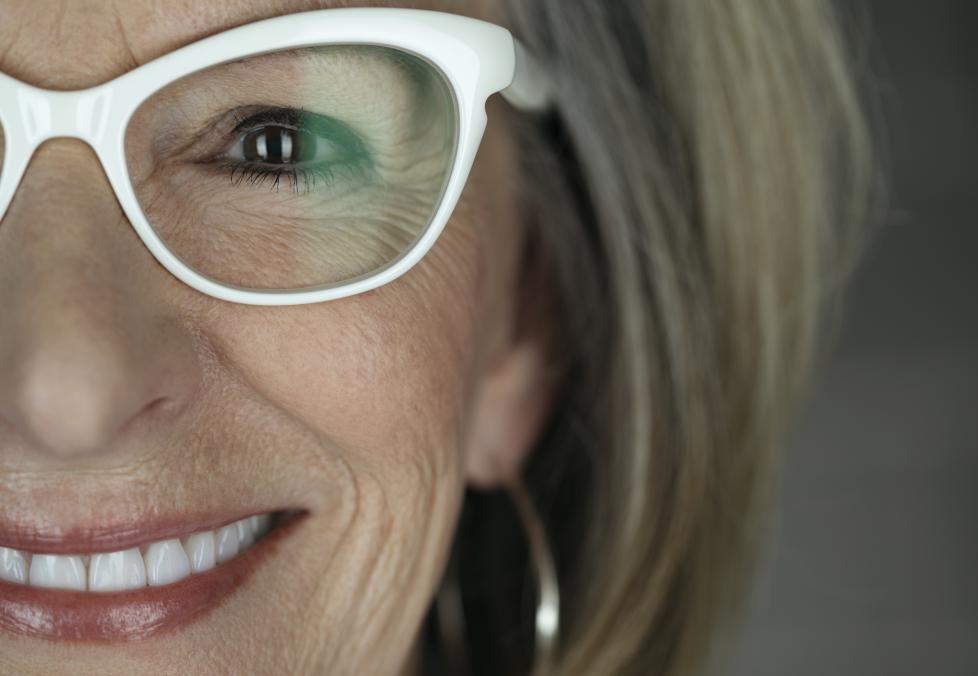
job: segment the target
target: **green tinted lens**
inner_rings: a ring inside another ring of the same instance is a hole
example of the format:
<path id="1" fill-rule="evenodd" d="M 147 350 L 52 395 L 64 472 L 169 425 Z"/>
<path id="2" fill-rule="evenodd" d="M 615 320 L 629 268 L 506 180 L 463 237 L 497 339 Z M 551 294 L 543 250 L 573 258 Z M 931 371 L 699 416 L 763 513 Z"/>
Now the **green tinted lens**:
<path id="1" fill-rule="evenodd" d="M 171 251 L 198 272 L 220 283 L 251 289 L 299 290 L 339 284 L 378 272 L 404 256 L 427 230 L 442 199 L 455 156 L 457 115 L 453 94 L 442 73 L 425 60 L 395 49 L 370 46 L 326 46 L 271 53 L 209 68 L 169 85 L 147 100 L 135 114 L 126 131 L 126 155 L 135 191 L 147 219 Z"/>

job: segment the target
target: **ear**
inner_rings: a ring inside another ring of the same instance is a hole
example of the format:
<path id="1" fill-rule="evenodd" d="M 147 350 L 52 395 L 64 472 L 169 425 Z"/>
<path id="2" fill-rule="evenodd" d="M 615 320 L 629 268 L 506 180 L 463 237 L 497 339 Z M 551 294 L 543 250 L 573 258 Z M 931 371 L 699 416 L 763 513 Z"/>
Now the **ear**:
<path id="1" fill-rule="evenodd" d="M 510 347 L 483 376 L 475 402 L 466 455 L 466 479 L 472 486 L 489 489 L 505 485 L 518 476 L 529 453 L 538 439 L 551 410 L 553 394 L 547 359 L 543 345 L 534 341 L 523 341 Z"/>
<path id="2" fill-rule="evenodd" d="M 510 227 L 509 236 L 496 241 L 491 265 L 494 272 L 491 307 L 482 326 L 477 380 L 470 400 L 463 456 L 465 478 L 472 487 L 494 489 L 509 484 L 520 475 L 524 464 L 548 423 L 561 378 L 559 311 L 556 267 L 544 239 L 535 204 L 523 192 L 526 181 L 498 181 L 494 177 L 486 182 L 500 192 L 493 202 L 495 219 Z M 509 144 L 518 137 L 513 126 L 509 132 L 487 146 L 488 152 L 501 155 L 496 161 L 511 173 L 518 150 Z M 507 110 L 497 110 L 493 119 L 506 120 Z M 498 98 L 492 105 L 503 106 Z"/>
<path id="3" fill-rule="evenodd" d="M 465 450 L 466 478 L 469 484 L 482 489 L 495 489 L 517 478 L 549 419 L 560 379 L 555 350 L 558 343 L 556 325 L 556 297 L 550 282 L 550 268 L 535 236 L 524 239 L 517 281 L 513 288 L 515 302 L 510 308 L 510 321 L 504 321 L 505 328 L 491 360 L 483 370 L 473 401 L 472 416 Z"/>

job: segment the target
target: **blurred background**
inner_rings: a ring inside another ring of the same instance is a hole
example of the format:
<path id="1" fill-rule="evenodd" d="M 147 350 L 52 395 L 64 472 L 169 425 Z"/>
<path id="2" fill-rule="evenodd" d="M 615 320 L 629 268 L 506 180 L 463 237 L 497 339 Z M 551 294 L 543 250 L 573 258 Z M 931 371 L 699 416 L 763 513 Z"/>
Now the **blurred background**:
<path id="1" fill-rule="evenodd" d="M 789 447 L 778 497 L 778 524 L 767 545 L 745 625 L 719 661 L 715 676 L 978 676 L 978 172 L 973 168 L 978 156 L 978 3 L 973 0 L 847 0 L 842 6 L 859 6 L 871 28 L 868 42 L 888 132 L 891 169 L 891 212 L 869 252 L 849 296 L 841 337 L 817 375 L 816 386 Z"/>

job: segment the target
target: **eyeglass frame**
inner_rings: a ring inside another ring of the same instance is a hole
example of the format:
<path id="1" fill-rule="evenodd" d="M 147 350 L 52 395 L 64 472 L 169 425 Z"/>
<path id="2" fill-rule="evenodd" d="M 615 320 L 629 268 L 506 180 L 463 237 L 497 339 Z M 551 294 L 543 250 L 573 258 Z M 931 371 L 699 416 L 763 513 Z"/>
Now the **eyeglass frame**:
<path id="1" fill-rule="evenodd" d="M 520 111 L 544 111 L 550 103 L 547 82 L 537 61 L 508 30 L 495 24 L 455 14 L 416 9 L 380 8 L 339 8 L 310 11 L 269 18 L 223 31 L 169 52 L 103 84 L 77 91 L 57 91 L 35 87 L 0 72 L 0 118 L 5 150 L 0 171 L 0 222 L 6 213 L 34 153 L 43 142 L 55 138 L 78 138 L 93 148 L 122 209 L 136 233 L 154 257 L 168 272 L 197 291 L 221 300 L 248 305 L 285 306 L 325 302 L 364 293 L 394 281 L 414 267 L 434 245 L 450 219 L 465 186 L 488 122 L 485 107 L 490 96 L 499 93 Z M 221 283 L 196 270 L 169 249 L 150 224 L 139 203 L 128 169 L 125 138 L 129 121 L 142 104 L 160 90 L 182 78 L 220 64 L 283 50 L 332 45 L 365 45 L 387 47 L 413 54 L 437 68 L 453 92 L 457 118 L 457 139 L 455 155 L 441 201 L 425 231 L 405 253 L 381 269 L 341 283 L 297 290 L 253 289 Z"/>

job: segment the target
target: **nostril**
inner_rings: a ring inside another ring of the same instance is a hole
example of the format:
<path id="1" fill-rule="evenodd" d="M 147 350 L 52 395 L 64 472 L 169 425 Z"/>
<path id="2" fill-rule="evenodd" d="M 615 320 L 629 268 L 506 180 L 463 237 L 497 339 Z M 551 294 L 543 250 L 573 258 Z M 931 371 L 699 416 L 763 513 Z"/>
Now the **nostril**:
<path id="1" fill-rule="evenodd" d="M 38 459 L 146 453 L 163 446 L 173 430 L 157 422 L 174 422 L 192 399 L 202 378 L 194 332 L 184 308 L 175 306 L 170 289 L 175 280 L 157 266 L 127 222 L 90 148 L 77 140 L 53 139 L 40 146 L 30 162 L 36 178 L 24 181 L 0 228 L 0 358 L 0 420 L 11 438 L 22 441 L 23 453 L 36 454 Z M 19 444 L 0 445 L 0 456 L 12 449 Z M 124 463 L 127 459 L 114 457 L 104 464 Z"/>
<path id="2" fill-rule="evenodd" d="M 166 414 L 170 409 L 174 408 L 175 403 L 169 397 L 162 396 L 147 404 L 143 409 L 142 413 L 150 415 L 161 414 Z"/>
<path id="3" fill-rule="evenodd" d="M 166 396 L 161 396 L 146 404 L 141 410 L 137 411 L 124 422 L 118 431 L 121 434 L 128 432 L 133 426 L 142 421 L 152 421 L 161 419 L 169 416 L 179 410 L 180 406 L 179 402 L 174 398 Z"/>
<path id="4" fill-rule="evenodd" d="M 4 375 L 0 387 L 0 416 L 7 419 L 17 435 L 37 452 L 62 459 L 130 452 L 134 448 L 147 448 L 146 443 L 133 443 L 133 438 L 150 432 L 161 420 L 175 418 L 191 397 L 196 379 L 196 360 L 171 336 L 148 350 L 149 337 L 140 331 L 108 330 L 76 321 L 72 331 L 33 332 L 33 340 L 7 344 L 0 352 Z"/>

